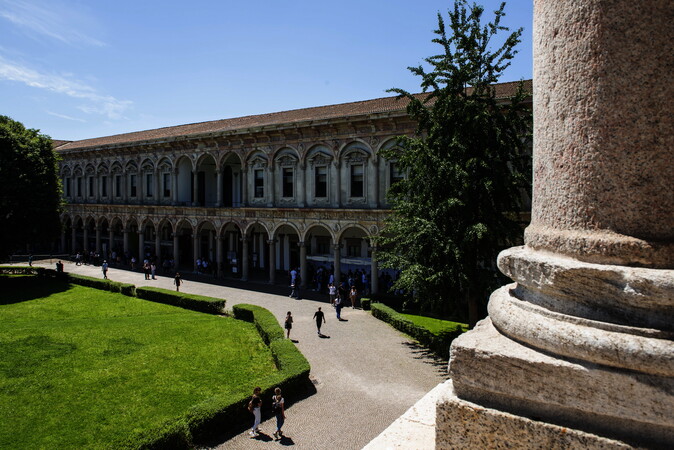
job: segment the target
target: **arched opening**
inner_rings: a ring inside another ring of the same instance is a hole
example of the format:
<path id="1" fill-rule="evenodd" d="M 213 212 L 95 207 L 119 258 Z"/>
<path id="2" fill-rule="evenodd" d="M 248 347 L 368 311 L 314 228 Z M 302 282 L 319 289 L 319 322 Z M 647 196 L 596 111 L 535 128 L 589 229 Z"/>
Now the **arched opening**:
<path id="1" fill-rule="evenodd" d="M 221 229 L 221 236 L 223 248 L 222 266 L 221 268 L 224 275 L 228 276 L 241 277 L 243 265 L 242 243 L 241 239 L 242 235 L 240 228 L 234 223 L 228 223 Z"/>
<path id="2" fill-rule="evenodd" d="M 192 238 L 193 230 L 192 225 L 185 221 L 181 221 L 176 225 L 175 237 L 179 248 L 174 248 L 174 258 L 176 259 L 175 263 L 176 267 L 183 267 L 192 269 L 194 263 L 193 256 L 194 254 Z"/>
<path id="3" fill-rule="evenodd" d="M 196 202 L 197 206 L 215 207 L 217 200 L 217 186 L 216 163 L 214 158 L 210 155 L 205 155 L 198 161 L 196 174 L 197 178 L 195 187 L 196 191 Z"/>
<path id="4" fill-rule="evenodd" d="M 238 207 L 243 206 L 242 186 L 243 180 L 241 162 L 239 158 L 234 154 L 230 154 L 222 160 L 222 175 L 223 179 L 222 184 L 222 206 L 227 207 Z"/>
<path id="5" fill-rule="evenodd" d="M 216 260 L 216 245 L 215 241 L 216 231 L 214 225 L 210 222 L 204 222 L 198 227 L 197 236 L 198 234 L 197 245 L 198 245 L 196 254 L 197 264 L 197 272 L 205 274 L 215 274 L 216 268 L 214 263 Z"/>
<path id="6" fill-rule="evenodd" d="M 281 271 L 288 275 L 291 269 L 296 269 L 300 267 L 299 240 L 300 242 L 299 236 L 296 229 L 288 225 L 283 225 L 276 230 L 275 235 L 277 239 L 276 248 L 276 267 L 277 271 Z"/>
<path id="7" fill-rule="evenodd" d="M 316 225 L 308 229 L 304 242 L 306 247 L 307 257 L 307 268 L 308 276 L 307 285 L 313 287 L 319 292 L 327 293 L 327 288 L 329 276 L 334 272 L 334 263 L 333 240 L 332 235 L 328 229 L 322 225 Z"/>
<path id="8" fill-rule="evenodd" d="M 193 192 L 193 184 L 192 180 L 193 176 L 192 169 L 192 165 L 189 159 L 184 157 L 179 160 L 177 167 L 178 167 L 177 180 L 177 202 L 179 205 L 188 206 L 192 204 Z"/>

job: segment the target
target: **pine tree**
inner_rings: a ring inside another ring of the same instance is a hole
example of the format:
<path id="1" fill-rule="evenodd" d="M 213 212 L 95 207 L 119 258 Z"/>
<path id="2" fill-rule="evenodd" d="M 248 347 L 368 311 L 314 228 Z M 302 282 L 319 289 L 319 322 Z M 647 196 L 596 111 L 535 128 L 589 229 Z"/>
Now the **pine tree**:
<path id="1" fill-rule="evenodd" d="M 413 74 L 420 77 L 423 94 L 415 95 L 401 89 L 390 89 L 409 101 L 408 113 L 418 124 L 416 135 L 399 137 L 397 147 L 382 151 L 382 156 L 395 162 L 407 177 L 391 186 L 387 196 L 394 208 L 380 243 L 382 266 L 401 270 L 394 287 L 414 294 L 414 303 L 423 310 L 466 318 L 473 324 L 478 319 L 480 303 L 485 305 L 488 294 L 497 283 L 495 261 L 498 252 L 518 240 L 522 233 L 518 212 L 522 211 L 522 192 L 530 190 L 530 158 L 531 112 L 523 102 L 526 96 L 521 82 L 515 95 L 506 99 L 498 98 L 494 86 L 517 52 L 515 48 L 520 41 L 521 29 L 508 34 L 501 46 L 494 50 L 493 40 L 501 32 L 508 32 L 507 28 L 500 25 L 504 13 L 505 3 L 496 11 L 492 22 L 482 25 L 483 8 L 475 4 L 467 6 L 466 0 L 455 0 L 453 10 L 448 11 L 449 34 L 439 12 L 435 42 L 443 51 L 424 60 L 431 67 L 428 71 L 422 66 L 408 68 Z"/>

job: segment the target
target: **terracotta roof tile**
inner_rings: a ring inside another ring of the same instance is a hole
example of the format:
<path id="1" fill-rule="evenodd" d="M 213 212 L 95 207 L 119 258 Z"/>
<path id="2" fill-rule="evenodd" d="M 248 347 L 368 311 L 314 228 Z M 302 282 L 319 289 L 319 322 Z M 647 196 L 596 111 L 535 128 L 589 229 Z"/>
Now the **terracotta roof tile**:
<path id="1" fill-rule="evenodd" d="M 400 112 L 405 110 L 408 100 L 392 97 L 385 97 L 376 99 L 332 105 L 307 108 L 227 119 L 181 125 L 115 135 L 75 141 L 54 141 L 66 143 L 56 149 L 61 151 L 138 143 L 148 141 L 159 141 L 184 136 L 230 132 L 252 128 L 258 128 L 305 122 L 313 122 L 344 117 L 350 117 L 381 113 Z M 518 82 L 496 84 L 498 98 L 503 98 L 511 96 L 515 93 Z M 526 80 L 525 89 L 531 92 L 531 80 Z"/>

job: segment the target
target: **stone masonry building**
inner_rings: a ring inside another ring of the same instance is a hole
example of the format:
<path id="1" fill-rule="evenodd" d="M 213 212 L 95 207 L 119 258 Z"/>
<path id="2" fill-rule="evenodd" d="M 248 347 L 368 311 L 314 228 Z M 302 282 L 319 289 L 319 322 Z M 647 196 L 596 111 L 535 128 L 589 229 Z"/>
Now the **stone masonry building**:
<path id="1" fill-rule="evenodd" d="M 217 275 L 239 276 L 246 281 L 254 272 L 274 283 L 277 272 L 299 267 L 303 284 L 307 281 L 309 263 L 334 268 L 337 279 L 346 268 L 359 268 L 371 274 L 377 273 L 377 240 L 389 211 L 385 193 L 391 184 L 404 175 L 394 162 L 378 156 L 379 150 L 396 145 L 396 136 L 414 134 L 417 126 L 406 113 L 407 101 L 392 97 L 170 127 L 58 144 L 56 150 L 62 158 L 60 169 L 67 206 L 62 216 L 63 230 L 60 244 L 62 252 L 95 251 L 105 255 L 113 251 L 134 255 L 156 255 L 160 260 L 173 259 L 184 269 L 193 270 L 199 257 L 213 261 Z M 497 97 L 504 98 L 514 93 L 518 83 L 497 84 Z M 378 292 L 377 277 L 372 276 L 371 292 Z M 531 90 L 530 80 L 524 86 Z"/>

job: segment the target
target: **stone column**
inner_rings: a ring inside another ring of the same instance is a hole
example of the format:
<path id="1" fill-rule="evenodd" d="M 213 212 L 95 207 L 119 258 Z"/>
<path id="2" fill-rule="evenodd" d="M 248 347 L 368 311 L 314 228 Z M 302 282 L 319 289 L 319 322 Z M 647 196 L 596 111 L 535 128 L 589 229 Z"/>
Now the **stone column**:
<path id="1" fill-rule="evenodd" d="M 242 236 L 242 254 L 241 258 L 242 270 L 242 278 L 241 276 L 242 281 L 247 281 L 249 274 L 249 240 L 247 236 Z"/>
<path id="2" fill-rule="evenodd" d="M 176 270 L 177 270 L 179 263 L 179 238 L 177 233 L 173 233 L 173 254 L 174 266 Z"/>
<path id="3" fill-rule="evenodd" d="M 196 260 L 199 258 L 200 252 L 200 238 L 199 233 L 195 231 L 193 235 L 193 271 L 196 272 L 197 270 Z"/>
<path id="4" fill-rule="evenodd" d="M 220 234 L 216 234 L 215 238 L 216 246 L 216 266 L 217 276 L 220 277 L 223 275 L 223 239 Z"/>
<path id="5" fill-rule="evenodd" d="M 371 158 L 371 165 L 370 163 L 372 180 L 371 183 L 372 189 L 368 192 L 369 202 L 370 207 L 375 209 L 379 207 L 379 171 L 378 158 L 376 155 Z"/>
<path id="6" fill-rule="evenodd" d="M 499 269 L 516 282 L 493 292 L 489 304 L 489 317 L 452 343 L 450 365 L 451 380 L 437 410 L 436 448 L 504 447 L 522 444 L 522 429 L 526 429 L 526 446 L 534 447 L 616 448 L 622 446 L 674 448 L 674 286 L 674 115 L 672 109 L 674 86 L 670 79 L 674 64 L 671 0 L 652 0 L 646 4 L 625 0 L 580 0 L 575 3 L 534 0 L 534 181 L 531 225 L 525 230 L 525 246 L 505 250 L 498 258 Z"/>
<path id="7" fill-rule="evenodd" d="M 154 197 L 155 201 L 153 202 L 157 205 L 160 205 L 162 196 L 160 192 L 161 183 L 160 182 L 160 178 L 161 172 L 157 169 L 155 169 L 153 173 L 153 178 L 154 178 L 153 182 L 154 186 Z"/>
<path id="8" fill-rule="evenodd" d="M 128 175 L 125 171 L 121 176 L 122 177 L 121 182 L 122 198 L 122 202 L 123 204 L 127 204 L 128 200 Z"/>
<path id="9" fill-rule="evenodd" d="M 275 253 L 276 253 L 275 246 L 275 240 L 268 240 L 269 248 L 269 281 L 271 285 L 275 283 L 276 262 Z"/>
<path id="10" fill-rule="evenodd" d="M 333 175 L 332 179 L 331 184 L 334 187 L 333 192 L 333 197 L 332 206 L 338 209 L 341 205 L 341 165 L 339 161 L 334 161 L 332 168 L 333 170 Z"/>
<path id="11" fill-rule="evenodd" d="M 123 229 L 123 252 L 125 253 L 129 251 L 129 233 L 130 231 L 125 229 L 124 231 Z"/>
<path id="12" fill-rule="evenodd" d="M 199 170 L 195 169 L 192 171 L 193 177 L 193 193 L 192 206 L 198 206 L 199 204 L 199 196 L 198 175 L 198 171 Z"/>
<path id="13" fill-rule="evenodd" d="M 333 245 L 334 259 L 334 270 L 335 286 L 341 281 L 341 246 L 342 245 L 338 244 Z"/>
<path id="14" fill-rule="evenodd" d="M 175 168 L 172 174 L 172 184 L 171 189 L 172 199 L 172 203 L 174 206 L 178 204 L 178 178 L 179 170 Z"/>
<path id="15" fill-rule="evenodd" d="M 145 258 L 144 243 L 144 232 L 140 230 L 138 230 L 138 256 L 139 266 L 143 262 Z"/>
<path id="16" fill-rule="evenodd" d="M 99 224 L 95 228 L 95 252 L 101 254 L 101 229 Z"/>
<path id="17" fill-rule="evenodd" d="M 276 191 L 275 180 L 275 166 L 271 160 L 267 168 L 268 182 L 265 188 L 268 202 L 267 203 L 267 207 L 273 207 L 275 203 L 275 195 Z"/>
<path id="18" fill-rule="evenodd" d="M 378 283 L 378 270 L 377 251 L 377 247 L 372 245 L 371 250 L 371 270 L 370 281 L 371 285 L 370 290 L 370 294 L 379 294 Z"/>
<path id="19" fill-rule="evenodd" d="M 243 163 L 241 173 L 241 183 L 242 189 L 241 202 L 241 206 L 246 207 L 248 204 L 248 166 Z"/>
<path id="20" fill-rule="evenodd" d="M 306 164 L 302 163 L 298 165 L 297 182 L 297 186 L 296 190 L 298 197 L 298 201 L 297 203 L 298 207 L 303 208 L 305 205 L 305 199 L 306 195 L 307 185 L 305 181 L 305 174 Z"/>
<path id="21" fill-rule="evenodd" d="M 282 254 L 280 255 L 282 260 L 280 265 L 281 265 L 283 270 L 288 271 L 291 269 L 290 264 L 290 237 L 288 233 L 283 236 L 283 241 Z"/>
<path id="22" fill-rule="evenodd" d="M 217 194 L 216 207 L 221 207 L 223 204 L 223 197 L 222 199 L 223 191 L 223 176 L 222 171 L 223 170 L 220 169 L 216 170 L 217 181 L 216 183 L 217 189 Z"/>
<path id="23" fill-rule="evenodd" d="M 301 279 L 300 288 L 306 288 L 307 284 L 307 275 L 308 269 L 307 271 L 306 244 L 301 240 L 298 244 L 300 251 L 300 275 Z"/>

